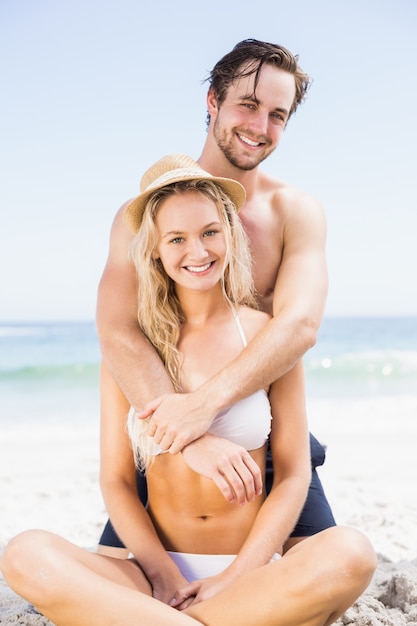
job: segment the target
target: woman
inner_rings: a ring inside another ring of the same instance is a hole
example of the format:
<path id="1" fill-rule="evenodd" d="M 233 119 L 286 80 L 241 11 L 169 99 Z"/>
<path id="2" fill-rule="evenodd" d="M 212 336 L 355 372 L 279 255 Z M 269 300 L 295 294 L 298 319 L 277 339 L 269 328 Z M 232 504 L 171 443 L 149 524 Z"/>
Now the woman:
<path id="1" fill-rule="evenodd" d="M 176 455 L 165 452 L 153 443 L 132 410 L 129 427 L 138 462 L 146 467 L 149 497 L 146 511 L 137 498 L 133 457 L 125 429 L 113 416 L 126 407 L 120 391 L 120 404 L 110 403 L 112 379 L 104 367 L 102 373 L 102 468 L 105 499 L 116 530 L 134 558 L 124 560 L 86 552 L 49 532 L 29 531 L 12 540 L 5 552 L 1 566 L 9 585 L 58 625 L 122 624 L 207 625 L 320 625 L 332 623 L 367 586 L 375 566 L 375 556 L 367 540 L 353 529 L 331 528 L 300 543 L 280 558 L 282 546 L 295 523 L 306 496 L 310 475 L 308 436 L 304 403 L 303 372 L 301 363 L 281 379 L 217 416 L 207 434 Z M 126 218 L 137 233 L 132 250 L 140 286 L 138 319 L 142 329 L 159 353 L 179 393 L 195 389 L 236 356 L 267 321 L 268 316 L 253 307 L 250 260 L 245 236 L 235 211 L 244 203 L 244 189 L 235 181 L 211 177 L 188 157 L 178 155 L 161 159 L 142 177 L 142 193 L 126 208 Z M 274 462 L 274 485 L 267 499 L 262 486 L 268 434 Z M 207 451 L 220 450 L 225 459 L 223 477 L 216 483 L 208 478 L 210 460 Z M 248 489 L 243 502 L 234 491 L 234 474 L 253 477 L 253 489 Z"/>

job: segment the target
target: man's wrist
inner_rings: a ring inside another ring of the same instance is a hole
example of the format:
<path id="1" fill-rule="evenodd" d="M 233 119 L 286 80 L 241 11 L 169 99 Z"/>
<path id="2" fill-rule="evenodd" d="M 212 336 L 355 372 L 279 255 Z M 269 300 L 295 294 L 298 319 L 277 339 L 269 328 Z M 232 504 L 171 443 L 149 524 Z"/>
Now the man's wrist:
<path id="1" fill-rule="evenodd" d="M 227 386 L 215 381 L 215 379 L 211 379 L 205 383 L 195 391 L 193 393 L 200 407 L 204 410 L 206 414 L 212 414 L 213 418 L 221 411 L 228 407 L 233 403 L 233 399 L 230 394 Z"/>

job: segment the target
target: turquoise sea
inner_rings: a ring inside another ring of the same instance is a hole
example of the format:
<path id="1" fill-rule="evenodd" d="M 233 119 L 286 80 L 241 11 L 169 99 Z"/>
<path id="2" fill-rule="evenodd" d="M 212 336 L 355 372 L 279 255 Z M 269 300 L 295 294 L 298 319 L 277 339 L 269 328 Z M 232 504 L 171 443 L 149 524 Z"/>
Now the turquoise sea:
<path id="1" fill-rule="evenodd" d="M 0 424 L 30 421 L 49 422 L 98 420 L 98 381 L 100 354 L 94 322 L 23 323 L 0 323 Z M 417 396 L 417 318 L 369 318 L 324 318 L 317 344 L 305 357 L 308 396 L 312 398 L 346 398 L 372 396 Z"/>

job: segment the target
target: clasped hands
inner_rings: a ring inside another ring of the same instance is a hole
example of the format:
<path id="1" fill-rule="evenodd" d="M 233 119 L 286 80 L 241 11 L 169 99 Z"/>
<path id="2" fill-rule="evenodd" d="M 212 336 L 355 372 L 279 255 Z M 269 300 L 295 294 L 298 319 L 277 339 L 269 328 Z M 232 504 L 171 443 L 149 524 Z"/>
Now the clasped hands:
<path id="1" fill-rule="evenodd" d="M 169 604 L 174 608 L 180 610 L 184 610 L 184 609 L 215 596 L 223 589 L 234 580 L 234 577 L 229 575 L 227 569 L 215 576 L 213 576 L 203 579 L 196 580 L 177 590 L 174 597 Z"/>
<path id="2" fill-rule="evenodd" d="M 150 418 L 146 431 L 162 449 L 172 454 L 182 453 L 184 459 L 191 469 L 213 481 L 227 501 L 242 504 L 249 502 L 262 493 L 262 475 L 259 467 L 245 448 L 227 440 L 206 432 L 215 416 L 195 401 L 195 395 L 190 394 L 170 394 L 162 396 L 149 403 L 136 414 L 139 419 Z"/>
<path id="3" fill-rule="evenodd" d="M 190 583 L 186 581 L 177 568 L 172 563 L 172 567 L 167 570 L 159 571 L 157 577 L 151 580 L 153 591 L 153 596 L 159 600 L 180 611 L 214 596 L 218 593 L 227 585 L 234 580 L 236 576 L 227 568 L 218 574 L 204 579 L 196 580 Z"/>

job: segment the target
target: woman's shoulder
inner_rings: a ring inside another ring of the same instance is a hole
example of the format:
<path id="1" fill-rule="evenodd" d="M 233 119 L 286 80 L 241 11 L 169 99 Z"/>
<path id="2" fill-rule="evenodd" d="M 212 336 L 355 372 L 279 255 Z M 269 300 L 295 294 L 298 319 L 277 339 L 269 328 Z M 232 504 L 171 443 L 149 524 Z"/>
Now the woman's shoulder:
<path id="1" fill-rule="evenodd" d="M 246 306 L 242 305 L 237 308 L 238 315 L 248 341 L 249 341 L 267 324 L 271 317 L 268 313 Z"/>

